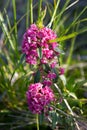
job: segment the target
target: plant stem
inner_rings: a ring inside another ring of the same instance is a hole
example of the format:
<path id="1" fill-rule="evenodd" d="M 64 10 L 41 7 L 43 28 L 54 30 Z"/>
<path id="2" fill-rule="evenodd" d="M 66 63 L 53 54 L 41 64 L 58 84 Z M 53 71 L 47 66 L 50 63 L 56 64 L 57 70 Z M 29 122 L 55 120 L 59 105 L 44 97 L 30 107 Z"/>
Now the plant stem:
<path id="1" fill-rule="evenodd" d="M 14 0 L 12 0 L 13 7 L 14 19 L 15 32 L 16 39 L 17 41 L 17 26 L 16 19 L 17 21 L 16 10 L 16 1 Z"/>
<path id="2" fill-rule="evenodd" d="M 26 19 L 26 30 L 28 28 L 29 24 L 29 7 L 30 3 L 29 5 L 29 0 L 27 2 L 27 7 L 26 14 L 27 12 Z"/>
<path id="3" fill-rule="evenodd" d="M 58 0 L 56 4 L 56 6 L 53 13 L 50 23 L 48 25 L 49 29 L 51 27 L 53 22 L 58 8 L 60 1 L 61 0 Z"/>
<path id="4" fill-rule="evenodd" d="M 39 130 L 39 116 L 40 115 L 36 114 L 36 120 L 37 126 L 37 130 Z"/>
<path id="5" fill-rule="evenodd" d="M 33 22 L 33 4 L 32 6 L 33 0 L 30 0 L 30 24 L 34 23 Z"/>
<path id="6" fill-rule="evenodd" d="M 41 10 L 42 0 L 39 0 L 39 1 L 38 5 L 39 3 L 38 8 L 38 20 L 40 18 Z"/>

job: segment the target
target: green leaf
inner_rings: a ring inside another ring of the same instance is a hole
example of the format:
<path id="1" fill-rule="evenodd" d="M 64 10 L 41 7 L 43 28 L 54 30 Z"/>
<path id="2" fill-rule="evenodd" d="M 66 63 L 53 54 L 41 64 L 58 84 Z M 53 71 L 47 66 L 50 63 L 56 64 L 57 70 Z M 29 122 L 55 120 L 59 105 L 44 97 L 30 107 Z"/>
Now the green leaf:
<path id="1" fill-rule="evenodd" d="M 4 33 L 8 39 L 11 46 L 14 51 L 15 49 L 15 48 L 13 44 L 12 38 L 7 27 L 5 23 L 5 21 L 1 12 L 0 13 L 0 25 L 1 23 L 0 27 L 1 26 Z"/>
<path id="2" fill-rule="evenodd" d="M 65 54 L 64 51 L 59 48 L 55 48 L 54 50 L 59 53 L 61 54 Z"/>
<path id="3" fill-rule="evenodd" d="M 51 27 L 55 17 L 57 12 L 58 6 L 59 8 L 60 0 L 58 0 L 56 4 L 56 7 L 55 8 L 52 16 L 49 24 L 48 25 L 49 29 Z"/>
<path id="4" fill-rule="evenodd" d="M 20 60 L 20 64 L 23 63 L 23 62 L 25 58 L 26 54 L 22 54 Z"/>
<path id="5" fill-rule="evenodd" d="M 8 62 L 8 61 L 5 55 L 1 54 L 0 55 L 0 65 L 2 65 L 6 64 L 7 66 Z"/>
<path id="6" fill-rule="evenodd" d="M 42 57 L 42 51 L 41 47 L 39 48 L 38 49 L 38 55 L 41 60 Z"/>
<path id="7" fill-rule="evenodd" d="M 80 88 L 81 86 L 83 89 L 83 86 L 86 82 L 87 84 L 87 80 L 81 80 L 83 81 L 79 81 L 76 83 L 76 87 Z"/>
<path id="8" fill-rule="evenodd" d="M 16 0 L 12 0 L 13 9 L 14 21 L 15 31 L 15 35 L 17 39 L 17 25 L 16 23 L 17 19 L 16 8 Z"/>
<path id="9" fill-rule="evenodd" d="M 49 40 L 50 43 L 55 42 L 59 42 L 63 41 L 76 37 L 78 35 L 83 33 L 87 31 L 87 28 L 85 27 L 79 30 L 77 31 L 79 32 L 74 32 L 70 34 L 63 36 L 62 36 L 58 38 Z"/>
<path id="10" fill-rule="evenodd" d="M 20 58 L 20 60 L 17 65 L 16 68 L 16 69 L 21 65 L 23 64 L 25 57 L 26 54 L 22 54 Z"/>
<path id="11" fill-rule="evenodd" d="M 40 80 L 40 70 L 38 70 L 35 75 L 34 78 L 34 83 L 38 83 Z"/>
<path id="12" fill-rule="evenodd" d="M 87 99 L 86 98 L 82 98 L 81 100 L 80 98 L 80 102 L 83 104 L 87 103 Z"/>
<path id="13" fill-rule="evenodd" d="M 54 129 L 56 125 L 58 116 L 56 112 L 54 111 L 53 111 L 49 114 L 51 114 L 52 122 L 52 128 Z"/>
<path id="14" fill-rule="evenodd" d="M 61 80 L 64 86 L 66 85 L 66 77 L 64 75 L 60 75 L 59 77 Z"/>
<path id="15" fill-rule="evenodd" d="M 51 40 L 49 40 L 50 43 L 55 42 L 59 42 L 67 40 L 76 36 L 80 33 L 77 32 L 73 32 L 75 33 L 72 33 L 68 35 L 62 36 L 58 38 Z"/>
<path id="16" fill-rule="evenodd" d="M 74 92 L 70 92 L 70 90 L 68 94 L 70 94 L 68 95 L 74 98 L 75 99 L 77 99 L 77 97 L 75 93 Z"/>
<path id="17" fill-rule="evenodd" d="M 26 30 L 29 26 L 29 7 L 30 5 L 29 0 L 26 2 L 27 9 L 26 12 L 27 13 L 26 18 Z"/>
<path id="18" fill-rule="evenodd" d="M 70 98 L 67 98 L 67 100 L 69 103 L 71 107 L 82 107 L 82 104 L 80 100 L 78 99 L 72 98 L 68 97 Z"/>
<path id="19" fill-rule="evenodd" d="M 52 71 L 53 72 L 56 74 L 56 78 L 54 79 L 53 80 L 53 81 L 55 84 L 58 80 L 59 75 L 57 70 L 55 69 L 57 68 L 53 68 Z"/>
<path id="20" fill-rule="evenodd" d="M 39 121 L 40 125 L 42 125 L 44 120 L 44 115 L 43 111 L 40 115 L 39 113 Z"/>
<path id="21" fill-rule="evenodd" d="M 30 19 L 30 24 L 34 23 L 33 22 L 33 0 L 30 0 L 29 3 L 30 7 L 29 5 L 30 11 L 29 10 Z"/>
<path id="22" fill-rule="evenodd" d="M 51 71 L 51 69 L 48 64 L 43 64 L 44 71 L 47 73 L 50 71 Z"/>

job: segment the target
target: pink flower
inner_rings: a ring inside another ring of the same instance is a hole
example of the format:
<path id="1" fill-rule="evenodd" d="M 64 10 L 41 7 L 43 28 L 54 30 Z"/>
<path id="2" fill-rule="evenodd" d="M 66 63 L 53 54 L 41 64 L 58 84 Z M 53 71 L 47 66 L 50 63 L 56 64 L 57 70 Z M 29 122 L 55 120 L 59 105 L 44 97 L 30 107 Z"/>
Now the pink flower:
<path id="1" fill-rule="evenodd" d="M 57 42 L 49 43 L 49 40 L 57 38 L 57 36 L 54 31 L 46 27 L 41 28 L 43 29 L 38 28 L 35 24 L 32 24 L 27 30 L 24 34 L 23 38 L 22 47 L 22 52 L 26 54 L 26 62 L 30 64 L 37 64 L 38 61 L 45 64 L 50 62 L 48 61 L 54 59 L 55 56 L 57 56 L 57 53 L 55 52 L 55 48 L 58 47 L 58 43 Z M 39 59 L 39 56 L 37 50 L 38 52 L 38 48 L 41 48 L 42 50 L 42 58 L 40 60 Z"/>
<path id="2" fill-rule="evenodd" d="M 44 57 L 41 59 L 41 63 L 45 64 L 49 62 L 48 61 L 46 57 Z"/>
<path id="3" fill-rule="evenodd" d="M 49 116 L 49 111 L 53 111 L 53 107 L 47 107 L 49 106 L 45 107 L 44 112 L 44 113 L 46 117 Z"/>
<path id="4" fill-rule="evenodd" d="M 55 61 L 51 63 L 50 66 L 51 68 L 55 68 L 55 67 L 57 64 Z"/>
<path id="5" fill-rule="evenodd" d="M 44 79 L 46 80 L 43 81 L 43 85 L 46 86 L 51 86 L 52 84 L 53 83 L 49 80 Z"/>
<path id="6" fill-rule="evenodd" d="M 64 74 L 64 68 L 59 68 L 59 74 L 62 75 Z"/>
<path id="7" fill-rule="evenodd" d="M 35 56 L 30 55 L 26 55 L 26 62 L 33 65 L 37 63 L 37 60 Z"/>
<path id="8" fill-rule="evenodd" d="M 45 49 L 43 49 L 42 53 L 44 54 L 42 55 L 48 59 L 50 59 L 54 58 L 53 50 Z"/>
<path id="9" fill-rule="evenodd" d="M 29 108 L 32 112 L 32 113 L 36 114 L 34 113 L 41 113 L 42 111 L 43 109 L 44 111 L 44 107 L 46 107 L 50 102 L 54 100 L 54 95 L 52 90 L 50 90 L 52 89 L 47 86 L 43 87 L 43 84 L 39 83 L 34 83 L 36 84 L 31 84 L 29 87 L 28 91 L 26 92 L 27 100 Z"/>
<path id="10" fill-rule="evenodd" d="M 56 74 L 52 72 L 49 72 L 47 76 L 47 78 L 49 78 L 51 80 L 56 78 Z"/>

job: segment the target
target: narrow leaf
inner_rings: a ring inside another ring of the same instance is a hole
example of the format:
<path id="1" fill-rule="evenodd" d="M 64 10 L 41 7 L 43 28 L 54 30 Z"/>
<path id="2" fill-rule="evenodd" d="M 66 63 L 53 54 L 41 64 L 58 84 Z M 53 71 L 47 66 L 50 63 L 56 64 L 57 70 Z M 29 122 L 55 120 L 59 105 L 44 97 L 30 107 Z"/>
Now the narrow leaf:
<path id="1" fill-rule="evenodd" d="M 66 40 L 67 40 L 74 37 L 78 35 L 78 32 L 73 32 L 75 33 L 72 33 L 68 35 L 64 36 L 51 40 L 49 40 L 50 43 L 55 42 L 60 42 Z"/>
<path id="2" fill-rule="evenodd" d="M 30 0 L 30 8 L 29 6 L 30 10 L 30 24 L 34 23 L 33 22 L 33 4 L 32 6 L 33 0 Z"/>
<path id="3" fill-rule="evenodd" d="M 16 19 L 17 21 L 16 10 L 16 0 L 12 0 L 13 8 L 14 20 L 15 32 L 16 40 L 17 38 L 17 24 Z"/>
<path id="4" fill-rule="evenodd" d="M 26 2 L 27 6 L 26 4 L 27 8 L 26 13 L 27 11 L 26 20 L 26 30 L 28 28 L 29 24 L 29 0 Z"/>
<path id="5" fill-rule="evenodd" d="M 38 48 L 37 52 L 38 50 L 38 55 L 41 60 L 42 56 L 42 51 L 41 47 L 39 48 Z"/>
<path id="6" fill-rule="evenodd" d="M 52 17 L 49 24 L 48 25 L 49 29 L 51 27 L 53 22 L 58 8 L 60 1 L 61 0 L 58 0 L 56 4 L 56 6 L 53 13 Z"/>
<path id="7" fill-rule="evenodd" d="M 48 64 L 44 64 L 43 67 L 45 72 L 47 72 L 47 73 L 51 70 Z"/>
<path id="8" fill-rule="evenodd" d="M 25 58 L 25 54 L 22 54 L 20 60 L 19 64 L 22 64 Z"/>
<path id="9" fill-rule="evenodd" d="M 4 22 L 3 16 L 1 12 L 0 13 L 0 21 L 2 29 L 4 33 L 7 37 L 11 46 L 13 50 L 15 49 L 10 35 L 6 25 Z"/>
<path id="10" fill-rule="evenodd" d="M 40 125 L 42 125 L 44 120 L 44 115 L 43 111 L 40 115 L 39 113 L 39 121 Z"/>
<path id="11" fill-rule="evenodd" d="M 59 53 L 61 54 L 65 54 L 64 51 L 59 48 L 55 48 L 54 50 Z"/>
<path id="12" fill-rule="evenodd" d="M 38 83 L 40 80 L 40 70 L 38 70 L 35 75 L 34 78 L 34 83 Z"/>
<path id="13" fill-rule="evenodd" d="M 61 80 L 64 86 L 66 85 L 66 77 L 64 75 L 60 75 L 59 77 Z"/>
<path id="14" fill-rule="evenodd" d="M 59 75 L 57 70 L 55 69 L 57 68 L 53 68 L 52 71 L 53 72 L 56 74 L 56 77 L 53 81 L 55 84 L 58 80 Z"/>
<path id="15" fill-rule="evenodd" d="M 63 36 L 55 39 L 49 40 L 50 43 L 55 42 L 59 42 L 67 40 L 77 36 L 78 35 L 83 33 L 87 31 L 87 28 L 85 27 L 79 30 L 77 31 L 79 32 L 74 32 L 68 35 Z"/>

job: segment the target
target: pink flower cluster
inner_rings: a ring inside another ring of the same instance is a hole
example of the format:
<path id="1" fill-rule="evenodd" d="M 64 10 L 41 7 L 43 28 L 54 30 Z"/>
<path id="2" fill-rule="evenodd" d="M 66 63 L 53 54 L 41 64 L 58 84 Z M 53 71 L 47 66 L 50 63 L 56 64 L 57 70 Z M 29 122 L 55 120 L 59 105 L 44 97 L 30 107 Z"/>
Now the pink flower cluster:
<path id="1" fill-rule="evenodd" d="M 35 24 L 33 24 L 29 27 L 31 28 L 28 28 L 23 37 L 22 50 L 22 52 L 26 54 L 26 62 L 31 65 L 38 65 L 38 67 L 37 67 L 40 72 L 40 76 L 43 78 L 39 77 L 38 81 L 33 80 L 35 81 L 33 82 L 39 82 L 30 85 L 28 91 L 26 93 L 27 100 L 29 108 L 34 114 L 38 113 L 39 115 L 42 111 L 46 112 L 44 111 L 50 108 L 48 106 L 55 98 L 52 89 L 50 88 L 53 83 L 54 82 L 55 82 L 58 76 L 56 72 L 53 70 L 56 70 L 55 67 L 58 66 L 58 60 L 57 56 L 59 56 L 59 52 L 57 52 L 58 43 L 56 42 L 54 42 L 50 43 L 50 40 L 53 39 L 57 38 L 57 36 L 54 31 L 46 27 L 40 28 Z M 64 74 L 64 70 L 63 68 L 59 68 L 58 70 L 58 74 Z M 36 74 L 37 72 L 33 74 L 34 78 L 35 79 L 37 75 Z M 48 66 L 47 70 L 46 71 L 47 64 Z M 44 64 L 46 65 L 43 65 Z"/>
<path id="2" fill-rule="evenodd" d="M 40 60 L 40 62 L 44 64 L 49 62 L 49 60 L 56 58 L 54 57 L 60 54 L 56 52 L 55 49 L 58 45 L 58 43 L 57 42 L 49 43 L 49 40 L 57 38 L 56 34 L 50 29 L 46 27 L 40 28 L 42 29 L 38 28 L 35 24 L 33 24 L 29 27 L 31 28 L 28 28 L 23 37 L 22 51 L 26 54 L 26 62 L 33 65 L 36 64 L 39 58 L 38 52 L 38 48 L 41 48 L 42 50 L 42 56 Z M 53 65 L 52 66 L 53 68 Z"/>
<path id="3" fill-rule="evenodd" d="M 31 84 L 29 87 L 28 91 L 26 92 L 27 100 L 29 108 L 32 112 L 32 113 L 36 114 L 36 113 L 40 114 L 49 103 L 54 100 L 54 95 L 52 90 L 50 90 L 52 89 L 47 86 L 43 87 L 43 84 L 39 83 L 34 83 L 36 84 Z"/>

